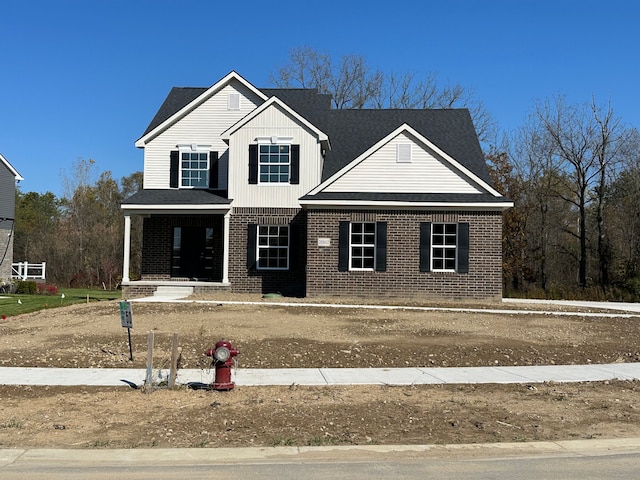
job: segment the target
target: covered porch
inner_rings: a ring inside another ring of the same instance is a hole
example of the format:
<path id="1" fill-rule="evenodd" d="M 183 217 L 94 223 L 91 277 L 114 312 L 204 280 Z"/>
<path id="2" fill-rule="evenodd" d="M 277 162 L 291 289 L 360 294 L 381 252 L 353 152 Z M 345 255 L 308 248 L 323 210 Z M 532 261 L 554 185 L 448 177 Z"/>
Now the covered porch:
<path id="1" fill-rule="evenodd" d="M 125 215 L 124 250 L 122 284 L 123 296 L 131 298 L 154 295 L 157 291 L 169 288 L 179 288 L 187 297 L 190 293 L 203 293 L 229 289 L 229 228 L 231 212 L 230 201 L 210 192 L 177 190 L 155 191 L 143 190 L 123 203 L 122 207 Z M 140 275 L 135 278 L 131 278 L 131 226 L 134 215 L 143 218 Z"/>

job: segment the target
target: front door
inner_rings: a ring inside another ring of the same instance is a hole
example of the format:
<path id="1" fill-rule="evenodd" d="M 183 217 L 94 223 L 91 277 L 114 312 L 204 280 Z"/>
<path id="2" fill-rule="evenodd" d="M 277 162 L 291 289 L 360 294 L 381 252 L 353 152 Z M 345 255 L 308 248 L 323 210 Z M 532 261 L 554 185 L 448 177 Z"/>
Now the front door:
<path id="1" fill-rule="evenodd" d="M 214 246 L 215 242 L 214 233 L 214 228 L 210 227 L 194 226 L 175 226 L 173 229 L 173 240 L 171 276 L 191 279 L 195 280 L 220 281 L 219 274 L 214 267 Z"/>

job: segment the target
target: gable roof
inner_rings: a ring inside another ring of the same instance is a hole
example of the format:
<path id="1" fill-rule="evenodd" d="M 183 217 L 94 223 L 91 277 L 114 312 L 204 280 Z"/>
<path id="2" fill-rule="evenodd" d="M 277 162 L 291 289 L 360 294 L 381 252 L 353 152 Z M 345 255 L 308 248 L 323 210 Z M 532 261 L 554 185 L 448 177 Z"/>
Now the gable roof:
<path id="1" fill-rule="evenodd" d="M 141 138 L 136 141 L 135 145 L 142 148 L 149 140 L 187 114 L 212 96 L 233 80 L 238 81 L 265 101 L 268 97 L 234 71 L 232 71 L 212 86 L 206 89 L 196 88 L 173 88 L 154 117 Z"/>
<path id="2" fill-rule="evenodd" d="M 492 183 L 480 145 L 468 109 L 428 109 L 422 110 L 400 109 L 362 109 L 358 110 L 330 110 L 327 132 L 333 148 L 326 156 L 322 179 L 324 181 L 402 125 L 407 124 L 417 132 L 468 169 L 475 175 L 488 184 Z"/>
<path id="3" fill-rule="evenodd" d="M 331 107 L 331 96 L 318 93 L 317 89 L 257 89 L 253 86 L 252 90 L 260 92 L 260 96 L 265 100 L 274 96 L 278 98 L 313 124 L 322 129 L 326 124 L 326 116 Z M 200 97 L 204 97 L 207 93 L 212 94 L 224 85 L 226 81 L 221 84 L 222 80 L 211 87 L 173 87 L 158 110 L 143 134 L 140 140 L 146 136 L 193 102 L 197 104 L 201 103 Z M 238 76 L 235 78 L 243 78 Z"/>
<path id="4" fill-rule="evenodd" d="M 493 189 L 493 187 L 464 165 L 460 163 L 446 152 L 441 149 L 427 138 L 405 123 L 371 146 L 364 152 L 350 162 L 309 192 L 309 195 L 314 195 L 321 192 L 363 162 L 375 152 L 401 134 L 407 134 L 415 138 L 418 143 L 420 143 L 440 157 L 449 169 L 456 171 L 458 177 L 465 178 L 467 182 L 492 195 L 500 196 L 499 192 Z"/>
<path id="5" fill-rule="evenodd" d="M 187 113 L 208 98 L 234 78 L 239 80 L 266 101 L 274 97 L 280 100 L 279 104 L 328 137 L 332 149 L 327 151 L 323 166 L 322 178 L 323 182 L 405 123 L 456 161 L 488 186 L 492 183 L 483 153 L 469 111 L 465 109 L 379 109 L 331 110 L 331 95 L 318 93 L 317 89 L 257 89 L 233 71 L 210 88 L 173 88 L 150 123 L 142 137 L 136 142 L 136 146 L 144 146 L 145 141 Z M 235 125 L 240 125 L 262 108 L 266 108 L 263 104 Z"/>
<path id="6" fill-rule="evenodd" d="M 366 150 L 345 165 L 300 199 L 300 204 L 309 207 L 325 207 L 329 205 L 348 208 L 357 207 L 401 207 L 448 208 L 455 206 L 462 208 L 474 209 L 478 208 L 482 209 L 491 208 L 503 209 L 513 206 L 512 202 L 504 197 L 474 171 L 450 155 L 423 135 L 407 124 L 403 124 L 376 142 L 367 146 Z M 477 193 L 453 193 L 415 192 L 411 193 L 364 191 L 328 191 L 330 186 L 366 160 L 375 152 L 401 134 L 407 134 L 436 154 L 446 166 L 471 185 L 478 189 Z"/>
<path id="7" fill-rule="evenodd" d="M 295 120 L 304 125 L 310 130 L 316 133 L 320 141 L 328 142 L 328 138 L 326 134 L 320 130 L 307 119 L 296 112 L 279 98 L 274 96 L 230 127 L 225 131 L 221 133 L 221 138 L 224 140 L 228 140 L 230 135 L 239 129 L 248 122 L 255 118 L 270 107 L 275 106 L 283 110 L 295 119 Z"/>
<path id="8" fill-rule="evenodd" d="M 6 167 L 11 173 L 15 178 L 15 180 L 16 180 L 20 181 L 25 179 L 17 172 L 17 171 L 0 152 L 0 164 L 2 164 L 6 166 Z"/>

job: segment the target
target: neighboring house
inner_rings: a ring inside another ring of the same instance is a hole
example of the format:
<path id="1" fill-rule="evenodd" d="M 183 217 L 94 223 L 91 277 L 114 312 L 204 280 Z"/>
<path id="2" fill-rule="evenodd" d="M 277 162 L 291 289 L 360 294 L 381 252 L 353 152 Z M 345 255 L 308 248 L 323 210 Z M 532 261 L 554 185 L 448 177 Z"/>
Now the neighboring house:
<path id="1" fill-rule="evenodd" d="M 488 170 L 468 111 L 464 109 L 430 110 L 332 110 L 330 97 L 308 89 L 257 89 L 233 71 L 209 88 L 173 88 L 136 145 L 144 150 L 144 188 L 121 204 L 125 214 L 124 297 L 147 295 L 160 286 L 181 285 L 193 287 L 196 292 L 222 290 L 302 296 L 338 295 L 484 299 L 499 300 L 502 294 L 502 211 L 514 205 L 492 188 Z M 133 215 L 144 217 L 141 279 L 129 279 L 130 226 Z"/>
<path id="2" fill-rule="evenodd" d="M 8 283 L 11 278 L 13 258 L 13 247 L 15 208 L 16 186 L 16 182 L 23 179 L 1 153 L 0 155 L 0 286 L 4 282 Z"/>

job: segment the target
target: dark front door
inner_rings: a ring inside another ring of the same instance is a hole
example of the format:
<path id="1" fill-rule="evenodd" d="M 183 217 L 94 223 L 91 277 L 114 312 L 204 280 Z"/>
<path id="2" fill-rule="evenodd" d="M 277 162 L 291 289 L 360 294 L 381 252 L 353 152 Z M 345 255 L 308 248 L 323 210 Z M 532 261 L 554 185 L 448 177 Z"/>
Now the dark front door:
<path id="1" fill-rule="evenodd" d="M 196 226 L 176 226 L 173 230 L 172 273 L 172 277 L 179 277 L 197 280 L 220 281 L 221 272 L 215 267 L 218 262 L 214 261 L 215 254 L 214 247 L 216 243 L 214 235 L 214 228 L 210 227 Z"/>

